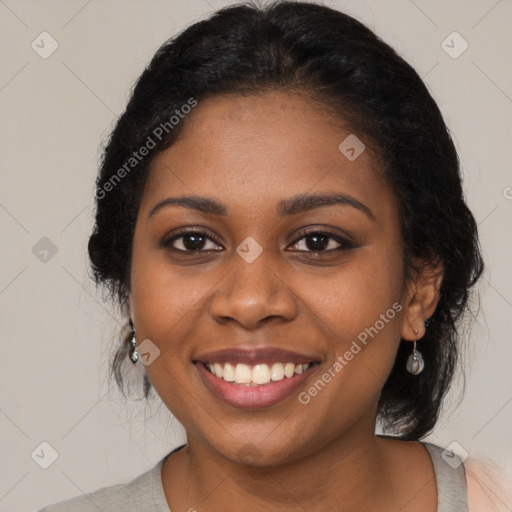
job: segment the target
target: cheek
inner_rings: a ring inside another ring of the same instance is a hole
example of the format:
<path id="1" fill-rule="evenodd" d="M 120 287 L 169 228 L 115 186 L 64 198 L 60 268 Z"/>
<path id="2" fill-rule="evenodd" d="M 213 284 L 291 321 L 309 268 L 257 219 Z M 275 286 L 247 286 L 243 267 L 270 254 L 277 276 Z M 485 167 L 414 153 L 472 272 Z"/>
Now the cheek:
<path id="1" fill-rule="evenodd" d="M 396 250 L 387 253 L 376 248 L 367 248 L 351 262 L 344 266 L 340 266 L 338 271 L 330 273 L 325 279 L 314 279 L 314 283 L 310 281 L 303 286 L 302 296 L 307 298 L 307 306 L 326 328 L 330 329 L 332 334 L 339 335 L 342 340 L 355 337 L 366 328 L 372 326 L 396 302 L 401 300 L 402 281 L 401 277 L 402 269 L 400 257 Z M 390 314 L 392 322 L 385 323 L 387 325 L 398 323 L 393 310 Z"/>
<path id="2" fill-rule="evenodd" d="M 305 412 L 310 407 L 315 407 L 319 417 L 331 418 L 329 427 L 334 433 L 343 424 L 348 425 L 364 414 L 370 407 L 375 406 L 382 388 L 393 366 L 400 337 L 402 316 L 401 293 L 401 265 L 397 253 L 390 253 L 387 260 L 375 250 L 358 259 L 356 264 L 348 265 L 316 287 L 304 288 L 305 305 L 310 311 L 309 315 L 318 325 L 330 347 L 329 361 L 324 370 L 300 396 Z"/>
<path id="3" fill-rule="evenodd" d="M 203 302 L 210 280 L 206 275 L 201 279 L 188 277 L 186 269 L 175 271 L 162 254 L 154 251 L 139 243 L 133 253 L 131 277 L 131 287 L 135 325 L 139 342 L 148 339 L 159 348 L 159 355 L 145 369 L 155 390 L 165 404 L 183 424 L 194 424 L 190 416 L 190 394 L 179 390 L 190 388 L 190 383 L 187 373 L 190 369 L 193 346 L 190 333 L 197 323 L 197 317 L 205 306 Z"/>
<path id="4" fill-rule="evenodd" d="M 165 368 L 172 368 L 174 372 L 180 372 L 189 365 L 195 347 L 194 340 L 194 333 L 208 312 L 212 290 L 219 286 L 228 269 L 205 269 L 200 272 L 195 265 L 178 267 L 172 265 L 163 251 L 150 250 L 148 242 L 139 242 L 134 251 L 132 262 L 132 297 L 137 337 L 148 338 L 159 347 L 162 357 L 157 368 L 165 369 L 161 363 L 165 361 Z"/>
<path id="5" fill-rule="evenodd" d="M 340 267 L 339 271 L 323 281 L 317 281 L 315 286 L 304 287 L 305 306 L 310 310 L 310 316 L 318 325 L 324 336 L 330 343 L 330 359 L 339 361 L 343 368 L 339 366 L 337 375 L 344 375 L 338 381 L 349 380 L 357 384 L 371 373 L 383 385 L 393 365 L 400 338 L 402 319 L 402 266 L 400 252 L 391 245 L 385 250 L 376 245 L 366 248 L 349 264 Z"/>
<path id="6" fill-rule="evenodd" d="M 200 306 L 202 289 L 198 289 L 198 280 L 186 279 L 186 270 L 180 273 L 181 277 L 177 278 L 177 272 L 173 271 L 168 262 L 160 252 L 153 252 L 140 242 L 135 246 L 132 262 L 131 278 L 134 319 L 137 330 L 143 336 L 150 339 L 162 349 L 168 350 L 172 345 L 172 339 L 177 337 L 175 330 L 184 329 L 187 319 Z"/>

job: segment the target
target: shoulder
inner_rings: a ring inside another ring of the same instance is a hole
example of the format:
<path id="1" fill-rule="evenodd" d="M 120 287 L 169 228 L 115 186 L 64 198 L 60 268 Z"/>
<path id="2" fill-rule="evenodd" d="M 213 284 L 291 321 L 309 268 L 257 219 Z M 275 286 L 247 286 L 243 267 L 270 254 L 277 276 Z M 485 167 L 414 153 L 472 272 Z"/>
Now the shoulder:
<path id="1" fill-rule="evenodd" d="M 509 512 L 512 508 L 512 474 L 507 474 L 492 462 L 469 458 L 464 463 L 466 477 L 468 500 L 469 512 Z"/>
<path id="2" fill-rule="evenodd" d="M 464 501 L 464 510 L 471 512 L 512 512 L 512 474 L 501 469 L 493 461 L 473 458 L 462 459 L 453 452 L 431 443 L 425 442 L 425 446 L 430 453 L 434 467 L 438 488 L 439 498 L 442 503 L 452 503 L 455 498 L 462 507 Z M 462 510 L 462 508 L 452 507 L 448 510 Z"/>
<path id="3" fill-rule="evenodd" d="M 468 457 L 464 462 L 454 453 L 434 444 L 428 443 L 422 443 L 429 449 L 435 469 L 437 483 L 444 488 L 447 482 L 457 478 L 457 485 L 465 485 L 465 492 L 467 496 L 467 502 L 468 512 L 512 512 L 512 475 L 501 469 L 491 460 L 484 460 Z M 451 467 L 456 470 L 461 465 L 464 471 L 456 477 L 456 471 L 451 471 Z M 448 487 L 454 487 L 453 480 Z"/>
<path id="4" fill-rule="evenodd" d="M 98 512 L 99 509 L 103 512 L 117 512 L 122 509 L 125 512 L 149 512 L 155 510 L 155 505 L 153 489 L 154 487 L 155 475 L 159 477 L 159 469 L 163 461 L 159 461 L 156 466 L 144 473 L 138 476 L 129 482 L 108 487 L 103 487 L 91 493 L 80 495 L 61 502 L 51 504 L 33 512 Z"/>

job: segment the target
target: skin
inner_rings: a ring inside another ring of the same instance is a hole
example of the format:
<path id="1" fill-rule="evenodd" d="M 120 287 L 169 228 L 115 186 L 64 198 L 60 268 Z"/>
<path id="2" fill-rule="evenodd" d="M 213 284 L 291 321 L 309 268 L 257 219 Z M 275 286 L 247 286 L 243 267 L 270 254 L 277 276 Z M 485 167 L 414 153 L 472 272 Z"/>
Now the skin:
<path id="1" fill-rule="evenodd" d="M 500 468 L 490 461 L 484 462 L 477 459 L 468 458 L 464 463 L 467 486 L 468 502 L 468 512 L 504 512 L 512 510 L 512 473 L 507 475 L 503 468 Z"/>
<path id="2" fill-rule="evenodd" d="M 161 354 L 145 368 L 156 391 L 187 431 L 188 445 L 165 460 L 161 479 L 172 512 L 194 508 L 199 511 L 240 510 L 250 502 L 252 510 L 313 511 L 346 510 L 435 512 L 437 505 L 435 478 L 429 454 L 421 444 L 379 438 L 374 435 L 378 398 L 395 359 L 400 339 L 419 340 L 425 333 L 424 321 L 435 311 L 442 277 L 426 271 L 404 283 L 399 213 L 393 192 L 377 175 L 378 159 L 369 146 L 355 161 L 349 161 L 337 148 L 351 131 L 305 95 L 272 92 L 251 96 L 218 96 L 201 101 L 188 116 L 177 143 L 155 157 L 139 210 L 134 236 L 129 309 L 140 341 L 150 338 Z M 213 395 L 204 385 L 192 360 L 201 352 L 234 347 L 257 347 L 270 345 L 310 355 L 321 362 L 298 392 L 273 407 L 251 411 L 231 407 Z M 306 406 L 297 401 L 297 393 L 308 389 L 343 354 L 362 331 L 374 323 L 397 301 L 403 308 Z M 348 193 L 370 209 L 375 219 L 348 205 L 332 205 L 281 218 L 275 209 L 278 202 L 296 195 L 323 192 Z M 208 214 L 178 206 L 168 206 L 149 218 L 149 211 L 162 199 L 184 195 L 208 196 L 226 205 L 227 216 Z M 185 253 L 184 237 L 165 247 L 160 244 L 182 228 L 195 228 L 220 241 L 205 239 L 201 254 Z M 330 237 L 324 252 L 314 253 L 311 238 L 304 238 L 304 228 L 340 236 L 349 233 L 356 247 L 335 251 L 341 245 Z M 237 246 L 249 235 L 263 248 L 260 256 L 249 264 L 236 253 Z M 257 454 L 256 460 L 247 464 L 240 457 L 249 444 Z"/>

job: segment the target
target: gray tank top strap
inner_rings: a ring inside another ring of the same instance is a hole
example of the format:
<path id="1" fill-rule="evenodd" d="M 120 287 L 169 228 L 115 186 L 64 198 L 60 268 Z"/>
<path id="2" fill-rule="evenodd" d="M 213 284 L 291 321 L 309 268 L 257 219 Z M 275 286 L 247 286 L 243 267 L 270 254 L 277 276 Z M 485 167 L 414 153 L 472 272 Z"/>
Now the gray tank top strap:
<path id="1" fill-rule="evenodd" d="M 438 507 L 437 512 L 468 512 L 467 492 L 465 470 L 462 461 L 457 455 L 452 452 L 446 452 L 443 458 L 444 449 L 436 445 L 427 442 L 423 442 L 431 457 L 435 473 L 438 496 Z"/>

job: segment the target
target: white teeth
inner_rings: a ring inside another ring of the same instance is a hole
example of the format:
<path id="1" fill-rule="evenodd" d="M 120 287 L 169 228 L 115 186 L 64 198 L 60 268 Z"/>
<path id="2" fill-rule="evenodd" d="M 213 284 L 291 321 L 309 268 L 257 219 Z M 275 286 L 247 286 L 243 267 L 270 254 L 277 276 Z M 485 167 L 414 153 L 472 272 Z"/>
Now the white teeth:
<path id="1" fill-rule="evenodd" d="M 252 382 L 256 384 L 266 384 L 270 382 L 271 378 L 270 374 L 270 370 L 267 364 L 260 364 L 254 366 L 252 370 Z"/>
<path id="2" fill-rule="evenodd" d="M 247 365 L 243 364 L 237 364 L 235 368 L 234 376 L 236 384 L 246 384 L 251 382 L 252 374 L 251 368 Z"/>
<path id="3" fill-rule="evenodd" d="M 235 382 L 236 384 L 257 385 L 267 384 L 271 381 L 278 381 L 301 374 L 310 367 L 310 363 L 301 364 L 287 363 L 275 363 L 270 367 L 266 364 L 257 364 L 252 367 L 243 363 L 235 364 L 227 363 L 223 364 L 219 363 L 208 363 L 207 366 L 212 374 L 228 382 Z"/>
<path id="4" fill-rule="evenodd" d="M 278 381 L 283 379 L 284 377 L 284 367 L 282 363 L 274 363 L 270 371 L 271 379 L 273 381 Z"/>
<path id="5" fill-rule="evenodd" d="M 222 378 L 223 376 L 223 367 L 218 363 L 214 363 L 214 374 L 218 377 Z"/>
<path id="6" fill-rule="evenodd" d="M 230 363 L 226 363 L 224 366 L 223 373 L 223 379 L 226 381 L 231 382 L 235 381 L 235 368 Z"/>
<path id="7" fill-rule="evenodd" d="M 302 364 L 296 365 L 295 370 L 295 374 L 300 374 L 304 372 L 309 366 L 311 364 L 307 363 L 306 364 Z"/>
<path id="8" fill-rule="evenodd" d="M 292 363 L 286 363 L 284 367 L 284 375 L 288 378 L 292 377 L 294 375 L 295 369 L 295 365 Z"/>

